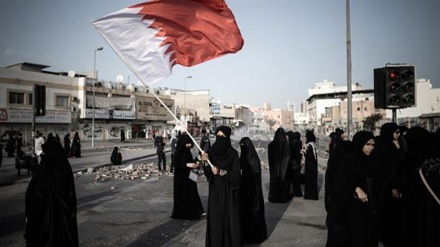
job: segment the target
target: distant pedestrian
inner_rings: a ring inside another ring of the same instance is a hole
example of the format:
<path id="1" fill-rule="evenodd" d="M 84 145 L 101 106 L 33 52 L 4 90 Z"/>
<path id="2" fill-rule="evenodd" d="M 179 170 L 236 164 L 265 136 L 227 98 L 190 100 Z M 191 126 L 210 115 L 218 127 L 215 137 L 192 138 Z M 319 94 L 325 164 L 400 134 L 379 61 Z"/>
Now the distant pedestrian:
<path id="1" fill-rule="evenodd" d="M 55 137 L 55 140 L 61 143 L 60 137 L 56 132 L 54 139 Z"/>
<path id="2" fill-rule="evenodd" d="M 121 165 L 122 163 L 122 155 L 119 147 L 115 146 L 112 152 L 110 159 L 113 165 Z"/>
<path id="3" fill-rule="evenodd" d="M 15 135 L 17 135 L 16 142 L 16 156 L 19 157 L 23 156 L 25 154 L 23 150 L 22 151 L 22 147 L 23 141 L 22 134 L 23 133 L 19 132 Z"/>
<path id="4" fill-rule="evenodd" d="M 186 134 L 183 134 L 178 140 L 173 162 L 175 167 L 174 176 L 173 199 L 173 208 L 171 218 L 178 219 L 185 219 L 189 220 L 200 219 L 204 214 L 204 210 L 198 191 L 196 180 L 190 179 L 191 173 L 192 173 L 193 178 L 197 179 L 198 175 L 198 169 L 201 163 L 198 159 L 193 158 L 191 150 L 194 144 L 190 137 Z M 193 171 L 197 169 L 197 173 Z"/>
<path id="5" fill-rule="evenodd" d="M 64 154 L 64 150 L 60 143 L 52 139 L 48 139 L 42 146 L 44 152 L 41 156 L 42 159 L 40 165 L 32 177 L 26 190 L 25 203 L 26 227 L 24 236 L 26 241 L 26 246 L 57 246 L 74 247 L 79 246 L 77 224 L 77 206 L 75 184 L 72 169 L 69 162 Z"/>
<path id="6" fill-rule="evenodd" d="M 43 145 L 45 141 L 42 135 L 42 133 L 37 130 L 36 132 L 35 143 L 35 149 L 34 147 L 35 153 L 38 159 L 38 163 L 42 162 L 41 161 L 41 155 L 43 152 L 42 145 Z"/>
<path id="7" fill-rule="evenodd" d="M 161 171 L 163 170 L 165 173 L 166 169 L 166 158 L 164 150 L 165 146 L 165 144 L 161 133 L 160 132 L 156 132 L 154 140 L 154 145 L 156 149 L 156 153 L 158 158 L 158 170 Z M 162 163 L 162 167 L 161 165 Z"/>
<path id="8" fill-rule="evenodd" d="M 202 132 L 201 140 L 199 145 L 202 151 L 207 152 L 209 149 L 211 145 L 209 137 L 209 133 L 207 133 L 206 129 L 202 129 L 201 134 Z M 201 154 L 200 150 L 199 153 L 200 154 Z"/>
<path id="9" fill-rule="evenodd" d="M 121 142 L 125 142 L 125 132 L 126 131 L 122 130 L 120 132 L 120 140 Z"/>
<path id="10" fill-rule="evenodd" d="M 240 140 L 240 147 L 241 151 L 240 156 L 240 161 L 242 173 L 240 191 L 241 198 L 240 203 L 240 208 L 242 232 L 242 237 L 244 242 L 256 243 L 260 243 L 267 239 L 267 227 L 265 218 L 264 195 L 263 197 L 261 174 L 261 163 L 258 155 L 252 142 L 248 137 L 245 137 Z"/>
<path id="11" fill-rule="evenodd" d="M 14 157 L 14 153 L 16 148 L 16 143 L 13 132 L 11 131 L 9 131 L 8 136 L 9 138 L 6 145 L 5 150 L 7 153 L 7 157 Z"/>
<path id="12" fill-rule="evenodd" d="M 76 158 L 81 157 L 81 142 L 79 137 L 79 133 L 77 132 L 75 132 L 72 142 L 71 151 L 71 157 L 72 157 Z"/>
<path id="13" fill-rule="evenodd" d="M 66 157 L 71 157 L 71 144 L 70 133 L 67 133 L 64 137 L 64 151 L 66 155 Z"/>
<path id="14" fill-rule="evenodd" d="M 305 168 L 304 181 L 304 199 L 314 200 L 318 200 L 318 180 L 317 182 L 318 174 L 318 152 L 317 148 L 315 144 L 316 138 L 312 131 L 306 131 L 306 146 L 304 152 L 305 163 L 304 164 Z"/>

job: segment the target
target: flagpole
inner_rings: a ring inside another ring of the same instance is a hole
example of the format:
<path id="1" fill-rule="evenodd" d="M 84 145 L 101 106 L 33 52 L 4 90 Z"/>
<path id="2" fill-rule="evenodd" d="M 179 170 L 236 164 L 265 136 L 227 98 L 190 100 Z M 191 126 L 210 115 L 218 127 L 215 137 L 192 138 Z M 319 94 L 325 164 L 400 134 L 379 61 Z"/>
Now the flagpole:
<path id="1" fill-rule="evenodd" d="M 177 118 L 177 117 L 167 106 L 154 92 L 154 90 L 150 90 L 151 92 L 155 97 L 164 107 L 174 118 L 174 119 L 180 123 L 182 122 Z M 194 143 L 194 145 L 198 148 L 200 152 L 204 152 L 196 141 L 193 137 L 188 131 L 186 127 L 185 129 L 184 127 L 185 131 Z M 208 162 L 212 169 L 213 166 L 209 159 L 208 158 Z"/>

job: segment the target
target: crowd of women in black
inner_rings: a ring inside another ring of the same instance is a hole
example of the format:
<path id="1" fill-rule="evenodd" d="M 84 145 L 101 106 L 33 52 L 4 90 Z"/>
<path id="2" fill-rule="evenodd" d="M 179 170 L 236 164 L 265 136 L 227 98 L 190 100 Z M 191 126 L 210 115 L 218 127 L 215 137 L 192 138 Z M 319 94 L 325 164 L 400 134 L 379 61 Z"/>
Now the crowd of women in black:
<path id="1" fill-rule="evenodd" d="M 420 246 L 429 247 L 440 246 L 440 201 L 438 197 L 440 193 L 440 134 L 431 132 L 419 126 L 410 128 L 399 126 L 395 123 L 385 123 L 381 128 L 379 136 L 375 136 L 369 131 L 360 131 L 355 134 L 352 141 L 343 140 L 340 132 L 331 134 L 332 139 L 325 179 L 325 205 L 328 212 L 326 222 L 328 229 L 327 247 L 340 246 L 354 246 L 377 247 L 380 241 L 384 246 Z"/>
<path id="2" fill-rule="evenodd" d="M 216 139 L 213 145 L 205 152 L 200 152 L 194 159 L 191 150 L 194 144 L 191 138 L 185 132 L 178 137 L 176 150 L 173 156 L 174 176 L 174 202 L 171 218 L 178 219 L 199 219 L 207 215 L 206 246 L 242 246 L 243 242 L 262 242 L 267 239 L 267 228 L 265 218 L 264 203 L 261 180 L 261 163 L 252 141 L 246 137 L 241 139 L 240 144 L 241 155 L 234 149 L 230 140 L 231 128 L 224 126 L 219 126 L 215 132 Z M 198 173 L 202 171 L 207 179 L 209 186 L 208 207 L 205 213 L 197 188 Z"/>
<path id="3" fill-rule="evenodd" d="M 216 140 L 207 152 L 199 153 L 198 157 L 194 158 L 190 149 L 194 146 L 192 139 L 184 133 L 178 138 L 176 150 L 173 156 L 174 172 L 174 203 L 171 218 L 180 219 L 201 219 L 205 214 L 198 192 L 196 180 L 198 176 L 192 174 L 202 170 L 209 183 L 209 191 L 207 217 L 206 246 L 240 246 L 244 243 L 260 243 L 267 239 L 267 231 L 261 175 L 261 162 L 254 146 L 250 138 L 245 137 L 240 140 L 240 155 L 232 146 L 230 138 L 231 134 L 231 128 L 221 125 L 215 132 Z M 270 183 L 268 200 L 273 203 L 286 203 L 296 196 L 318 201 L 317 174 L 317 150 L 315 144 L 316 139 L 313 132 L 306 132 L 306 145 L 303 146 L 300 133 L 290 131 L 285 134 L 284 129 L 280 127 L 276 132 L 273 141 L 268 144 L 268 156 L 270 176 Z M 301 188 L 301 170 L 304 166 L 304 193 Z"/>

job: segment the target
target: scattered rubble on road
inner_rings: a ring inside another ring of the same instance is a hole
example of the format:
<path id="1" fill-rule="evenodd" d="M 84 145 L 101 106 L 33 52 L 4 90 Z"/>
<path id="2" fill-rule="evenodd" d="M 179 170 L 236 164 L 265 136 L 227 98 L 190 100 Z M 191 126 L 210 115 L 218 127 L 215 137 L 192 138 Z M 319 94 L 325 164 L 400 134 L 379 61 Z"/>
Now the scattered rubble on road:
<path id="1" fill-rule="evenodd" d="M 99 181 L 103 182 L 107 181 L 111 179 L 128 180 L 141 179 L 146 179 L 150 178 L 154 176 L 158 178 L 163 175 L 162 172 L 157 171 L 157 165 L 153 163 L 146 164 L 132 164 L 125 166 L 126 165 L 116 166 L 108 166 L 102 167 L 95 171 L 95 181 Z"/>

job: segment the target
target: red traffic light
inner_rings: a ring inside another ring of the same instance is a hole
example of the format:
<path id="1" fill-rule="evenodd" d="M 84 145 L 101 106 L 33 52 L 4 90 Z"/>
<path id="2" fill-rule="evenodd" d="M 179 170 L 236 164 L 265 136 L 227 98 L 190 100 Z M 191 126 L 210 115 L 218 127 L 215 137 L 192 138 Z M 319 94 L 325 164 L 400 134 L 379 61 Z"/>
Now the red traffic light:
<path id="1" fill-rule="evenodd" d="M 398 72 L 393 70 L 393 72 L 392 70 L 389 74 L 388 73 L 389 79 L 394 80 L 399 78 L 399 74 Z"/>

